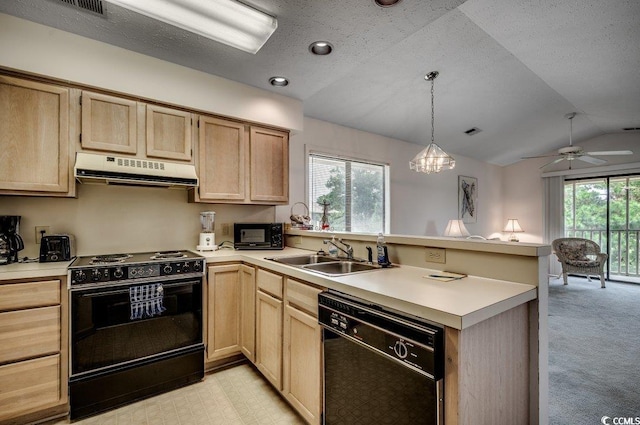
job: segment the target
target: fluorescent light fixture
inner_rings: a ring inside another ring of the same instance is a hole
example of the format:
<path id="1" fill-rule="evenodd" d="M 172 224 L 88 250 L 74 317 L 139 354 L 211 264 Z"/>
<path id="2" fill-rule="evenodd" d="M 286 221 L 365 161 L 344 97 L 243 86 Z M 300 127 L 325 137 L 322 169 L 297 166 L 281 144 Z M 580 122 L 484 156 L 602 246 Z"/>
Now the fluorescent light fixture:
<path id="1" fill-rule="evenodd" d="M 260 11 L 233 0 L 108 0 L 109 2 L 138 13 L 225 44 L 252 54 L 257 53 L 277 28 L 277 19 Z"/>

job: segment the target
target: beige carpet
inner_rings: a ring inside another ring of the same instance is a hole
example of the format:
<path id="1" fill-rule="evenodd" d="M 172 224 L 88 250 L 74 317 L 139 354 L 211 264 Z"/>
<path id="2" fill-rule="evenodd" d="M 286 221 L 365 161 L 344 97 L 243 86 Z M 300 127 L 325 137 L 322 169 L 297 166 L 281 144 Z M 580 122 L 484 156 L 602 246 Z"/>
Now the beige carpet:
<path id="1" fill-rule="evenodd" d="M 599 280 L 595 279 L 590 282 L 582 278 L 570 277 L 569 285 L 564 286 L 561 279 L 550 279 L 549 292 L 549 413 L 551 425 L 618 423 L 640 423 L 640 400 L 640 284 L 607 282 L 605 289 L 600 288 Z M 633 418 L 631 422 L 616 418 Z"/>

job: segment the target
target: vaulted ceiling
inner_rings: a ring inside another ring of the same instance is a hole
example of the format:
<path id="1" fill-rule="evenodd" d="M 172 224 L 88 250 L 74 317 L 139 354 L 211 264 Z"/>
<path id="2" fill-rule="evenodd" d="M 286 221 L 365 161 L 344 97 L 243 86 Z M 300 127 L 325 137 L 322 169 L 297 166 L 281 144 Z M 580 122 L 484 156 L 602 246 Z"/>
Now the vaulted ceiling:
<path id="1" fill-rule="evenodd" d="M 301 100 L 307 116 L 425 146 L 430 140 L 430 83 L 423 80 L 426 73 L 436 70 L 441 73 L 435 82 L 435 139 L 446 151 L 499 165 L 512 164 L 524 156 L 543 154 L 568 145 L 568 121 L 563 117 L 570 112 L 579 112 L 573 123 L 573 138 L 575 143 L 601 135 L 623 132 L 623 128 L 640 127 L 640 2 L 636 0 L 585 1 L 579 0 L 403 0 L 394 7 L 380 8 L 371 0 L 242 0 L 278 18 L 278 29 L 256 55 L 246 53 L 104 2 L 106 13 L 100 16 L 82 11 L 59 0 L 1 0 L 0 13 L 5 13 Z M 308 49 L 310 43 L 319 40 L 329 41 L 335 48 L 329 56 L 313 56 Z M 267 80 L 276 75 L 286 76 L 291 82 L 287 87 L 272 87 Z M 482 131 L 472 136 L 464 133 L 475 126 Z"/>

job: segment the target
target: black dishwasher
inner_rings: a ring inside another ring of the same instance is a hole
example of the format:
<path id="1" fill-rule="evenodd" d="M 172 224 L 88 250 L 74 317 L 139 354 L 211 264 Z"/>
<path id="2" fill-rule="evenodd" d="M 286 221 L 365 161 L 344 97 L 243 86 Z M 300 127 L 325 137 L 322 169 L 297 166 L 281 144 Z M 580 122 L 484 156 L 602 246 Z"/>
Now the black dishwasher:
<path id="1" fill-rule="evenodd" d="M 442 328 L 415 318 L 406 316 L 363 300 L 333 291 L 319 293 L 319 322 L 323 328 L 323 341 L 324 397 L 323 424 L 332 425 L 371 424 L 415 425 L 420 424 L 443 424 L 443 399 L 444 349 Z"/>

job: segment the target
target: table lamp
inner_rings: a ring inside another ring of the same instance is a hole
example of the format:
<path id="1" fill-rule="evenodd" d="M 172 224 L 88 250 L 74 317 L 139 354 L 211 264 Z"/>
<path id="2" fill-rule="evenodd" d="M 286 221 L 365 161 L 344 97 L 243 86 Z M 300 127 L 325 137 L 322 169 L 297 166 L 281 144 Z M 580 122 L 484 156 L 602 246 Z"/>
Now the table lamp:
<path id="1" fill-rule="evenodd" d="M 519 242 L 519 240 L 515 233 L 521 233 L 525 231 L 520 227 L 520 226 L 517 219 L 508 219 L 508 221 L 504 229 L 503 228 L 503 232 L 510 232 L 511 234 L 509 237 L 508 241 L 511 242 Z"/>

